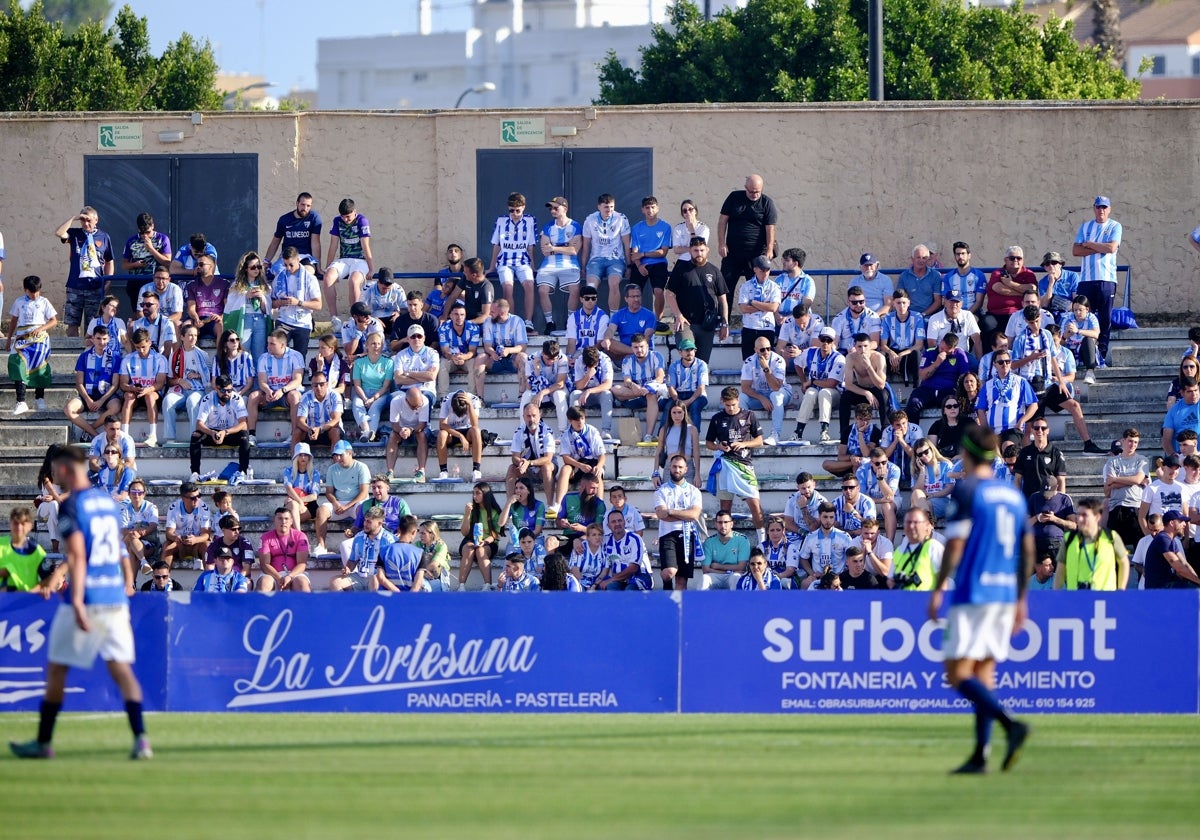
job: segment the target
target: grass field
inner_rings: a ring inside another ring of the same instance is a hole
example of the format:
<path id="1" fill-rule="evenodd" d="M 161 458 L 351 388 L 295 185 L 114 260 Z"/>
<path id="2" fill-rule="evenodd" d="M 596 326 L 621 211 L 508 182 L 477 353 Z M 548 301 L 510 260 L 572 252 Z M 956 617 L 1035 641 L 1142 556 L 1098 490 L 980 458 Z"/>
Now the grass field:
<path id="1" fill-rule="evenodd" d="M 0 838 L 322 838 L 366 837 L 525 838 L 859 838 L 863 837 L 964 838 L 1195 838 L 1200 831 L 1194 803 L 1200 764 L 1200 727 L 1194 717 L 1066 716 L 1033 718 L 1034 734 L 1015 770 L 981 777 L 946 776 L 969 752 L 971 725 L 968 716 L 512 716 L 175 714 L 150 716 L 148 724 L 156 752 L 153 762 L 128 761 L 129 738 L 123 715 L 65 715 L 59 720 L 55 761 L 27 762 L 0 756 Z M 0 738 L 27 741 L 35 732 L 35 714 L 0 714 Z M 1004 750 L 1000 731 L 993 763 Z"/>

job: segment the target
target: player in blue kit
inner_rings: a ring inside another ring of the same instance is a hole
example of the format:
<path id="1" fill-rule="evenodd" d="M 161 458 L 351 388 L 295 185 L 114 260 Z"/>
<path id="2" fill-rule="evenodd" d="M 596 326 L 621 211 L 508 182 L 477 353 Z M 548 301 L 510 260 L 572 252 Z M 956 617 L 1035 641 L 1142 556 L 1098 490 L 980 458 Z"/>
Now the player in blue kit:
<path id="1" fill-rule="evenodd" d="M 66 572 L 70 574 L 69 601 L 60 604 L 50 629 L 45 695 L 40 706 L 37 738 L 31 742 L 9 744 L 12 753 L 22 758 L 51 758 L 55 754 L 51 745 L 55 723 L 63 703 L 67 673 L 71 667 L 90 669 L 98 654 L 105 660 L 109 673 L 121 692 L 134 738 L 131 759 L 150 759 L 153 753 L 143 725 L 142 690 L 131 666 L 135 658 L 133 633 L 129 615 L 129 595 L 133 590 L 133 571 L 121 541 L 121 516 L 118 506 L 104 490 L 92 488 L 88 478 L 86 455 L 76 447 L 53 445 L 48 452 L 55 483 L 69 491 L 59 510 L 59 528 L 65 546 L 66 562 L 35 589 L 46 598 L 60 587 Z"/>
<path id="2" fill-rule="evenodd" d="M 952 687 L 975 706 L 976 746 L 972 756 L 953 773 L 970 774 L 986 772 L 992 722 L 998 720 L 1007 733 L 1007 749 L 1001 769 L 1010 770 L 1030 732 L 1029 726 L 1010 717 L 993 693 L 996 662 L 1007 659 L 1011 635 L 1020 629 L 1027 615 L 1026 587 L 1033 566 L 1034 538 L 1028 523 L 1025 499 L 1013 486 L 994 478 L 991 467 L 999 443 L 996 434 L 985 426 L 969 426 L 964 433 L 962 447 L 965 477 L 957 482 L 947 510 L 946 547 L 928 607 L 929 619 L 936 621 L 942 605 L 944 585 L 952 573 L 955 579 L 943 632 L 943 647 L 946 675 Z"/>

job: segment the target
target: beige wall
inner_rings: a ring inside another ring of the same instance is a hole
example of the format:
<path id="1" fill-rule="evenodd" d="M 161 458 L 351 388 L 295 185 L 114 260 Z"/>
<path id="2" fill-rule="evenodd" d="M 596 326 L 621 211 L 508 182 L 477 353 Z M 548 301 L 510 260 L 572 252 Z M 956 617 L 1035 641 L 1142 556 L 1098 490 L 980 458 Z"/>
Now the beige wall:
<path id="1" fill-rule="evenodd" d="M 681 197 L 698 201 L 702 219 L 715 226 L 720 201 L 751 171 L 761 172 L 780 209 L 779 241 L 807 249 L 810 267 L 853 267 L 861 250 L 872 250 L 887 267 L 904 264 L 914 242 L 934 239 L 947 251 L 956 238 L 972 243 L 977 264 L 997 264 L 1007 244 L 1022 244 L 1032 258 L 1047 250 L 1067 251 L 1097 192 L 1113 197 L 1113 216 L 1126 227 L 1120 261 L 1135 264 L 1135 309 L 1142 312 L 1193 309 L 1197 256 L 1184 239 L 1199 220 L 1195 196 L 1200 194 L 1200 104 L 1139 101 L 1125 104 L 751 106 L 603 109 L 589 126 L 580 109 L 527 113 L 581 129 L 566 145 L 582 147 L 653 145 L 655 190 L 672 222 Z M 499 146 L 499 112 L 464 111 L 435 113 L 208 114 L 197 128 L 183 115 L 117 115 L 144 124 L 145 153 L 256 152 L 260 155 L 260 237 L 269 238 L 276 216 L 290 208 L 298 190 L 311 191 L 323 216 L 333 216 L 339 198 L 350 195 L 372 220 L 375 261 L 405 271 L 437 266 L 446 241 L 475 245 L 475 149 Z M 8 251 L 5 269 L 10 301 L 24 273 L 41 273 L 54 301 L 61 302 L 66 254 L 51 232 L 82 203 L 83 157 L 95 153 L 98 115 L 38 116 L 0 116 L 0 145 L 6 160 L 0 184 L 0 225 Z M 182 128 L 189 136 L 183 143 L 158 144 L 157 131 Z M 132 232 L 104 219 L 100 224 L 121 242 Z M 575 207 L 577 219 L 592 208 Z"/>

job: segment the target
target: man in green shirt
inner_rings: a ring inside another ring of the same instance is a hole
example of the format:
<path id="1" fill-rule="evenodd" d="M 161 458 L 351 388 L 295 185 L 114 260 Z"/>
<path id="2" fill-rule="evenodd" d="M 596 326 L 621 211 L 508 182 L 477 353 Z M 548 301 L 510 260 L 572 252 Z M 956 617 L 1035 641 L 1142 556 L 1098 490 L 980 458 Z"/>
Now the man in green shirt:
<path id="1" fill-rule="evenodd" d="M 9 591 L 27 592 L 32 590 L 53 571 L 54 565 L 49 563 L 43 568 L 46 552 L 31 536 L 33 528 L 33 517 L 31 509 L 24 507 L 17 507 L 10 512 L 10 526 L 11 536 L 0 537 L 0 585 Z"/>
<path id="2" fill-rule="evenodd" d="M 751 548 L 748 540 L 743 534 L 733 532 L 733 519 L 730 512 L 722 511 L 717 514 L 715 522 L 716 533 L 706 539 L 703 545 L 704 553 L 703 567 L 704 573 L 704 588 L 735 590 L 742 575 L 746 573 Z"/>

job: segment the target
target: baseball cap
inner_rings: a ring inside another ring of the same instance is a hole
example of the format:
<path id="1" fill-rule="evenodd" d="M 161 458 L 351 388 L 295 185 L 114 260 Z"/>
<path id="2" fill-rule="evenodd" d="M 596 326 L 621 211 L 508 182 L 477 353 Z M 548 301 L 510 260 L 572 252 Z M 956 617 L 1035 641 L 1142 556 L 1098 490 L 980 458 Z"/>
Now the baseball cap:
<path id="1" fill-rule="evenodd" d="M 366 303 L 359 301 L 354 303 L 351 307 L 350 313 L 352 317 L 370 317 L 371 313 L 370 307 Z"/>
<path id="2" fill-rule="evenodd" d="M 1050 251 L 1045 254 L 1041 262 L 1042 267 L 1053 262 L 1061 265 L 1066 264 L 1060 252 L 1054 251 Z"/>
<path id="3" fill-rule="evenodd" d="M 1042 492 L 1057 491 L 1058 487 L 1057 479 L 1051 476 L 1046 476 L 1042 483 Z"/>
<path id="4" fill-rule="evenodd" d="M 1188 521 L 1188 517 L 1186 516 L 1180 511 L 1172 509 L 1165 512 L 1162 516 L 1162 520 L 1164 524 L 1174 521 Z"/>
<path id="5" fill-rule="evenodd" d="M 1098 195 L 1094 201 L 1094 207 L 1111 207 L 1111 202 L 1108 196 L 1102 195 Z"/>
<path id="6" fill-rule="evenodd" d="M 860 266 L 871 264 L 877 264 L 878 262 L 874 255 L 868 252 L 861 255 L 859 262 Z"/>
<path id="7" fill-rule="evenodd" d="M 956 301 L 961 302 L 963 299 L 960 291 L 953 289 L 943 296 L 945 301 Z"/>
<path id="8" fill-rule="evenodd" d="M 1179 459 L 1176 455 L 1169 455 L 1162 459 L 1162 467 L 1180 468 L 1181 463 Z"/>
<path id="9" fill-rule="evenodd" d="M 819 332 L 818 337 L 823 338 L 831 338 L 836 339 L 837 335 L 836 331 L 830 327 L 823 327 Z"/>
<path id="10" fill-rule="evenodd" d="M 227 546 L 220 546 L 216 551 L 214 557 L 233 558 L 234 556 L 232 549 Z"/>
<path id="11" fill-rule="evenodd" d="M 303 455 L 307 455 L 311 456 L 311 449 L 308 443 L 304 442 L 298 442 L 295 446 L 293 452 L 293 458 Z"/>
<path id="12" fill-rule="evenodd" d="M 767 271 L 771 271 L 771 264 L 769 258 L 764 255 L 758 255 L 752 262 L 752 266 L 757 269 Z"/>
<path id="13" fill-rule="evenodd" d="M 378 270 L 378 284 L 389 285 L 394 283 L 393 273 L 389 268 L 383 267 Z"/>
<path id="14" fill-rule="evenodd" d="M 423 327 L 418 324 L 414 324 L 409 327 L 407 334 L 408 338 L 418 335 L 425 338 L 425 333 Z"/>
<path id="15" fill-rule="evenodd" d="M 555 205 L 560 206 L 565 208 L 568 207 L 568 202 L 564 197 L 556 196 L 547 201 L 545 205 L 548 208 Z"/>
<path id="16" fill-rule="evenodd" d="M 338 443 L 332 448 L 331 455 L 338 455 L 353 451 L 353 448 L 349 441 L 343 439 L 338 441 Z"/>
<path id="17" fill-rule="evenodd" d="M 678 348 L 680 351 L 689 350 L 696 350 L 697 346 L 694 340 L 690 338 L 684 338 L 678 342 Z"/>

